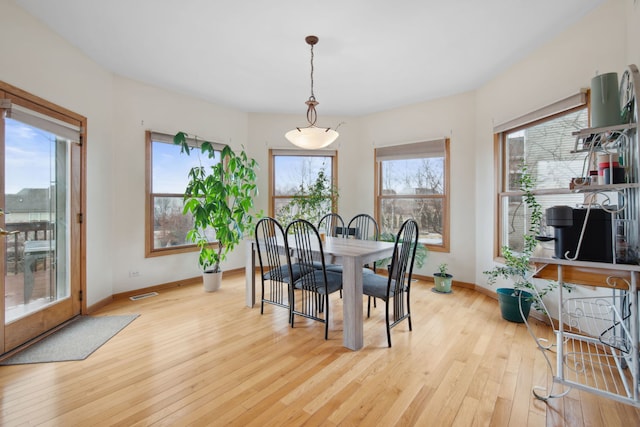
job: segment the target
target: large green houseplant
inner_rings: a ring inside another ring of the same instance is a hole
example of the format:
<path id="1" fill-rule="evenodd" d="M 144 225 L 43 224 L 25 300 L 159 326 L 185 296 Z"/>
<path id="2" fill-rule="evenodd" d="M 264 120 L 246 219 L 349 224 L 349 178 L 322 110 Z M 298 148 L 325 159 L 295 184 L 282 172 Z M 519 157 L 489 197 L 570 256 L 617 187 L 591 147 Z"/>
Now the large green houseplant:
<path id="1" fill-rule="evenodd" d="M 219 161 L 212 166 L 194 166 L 188 173 L 189 180 L 184 197 L 184 214 L 190 213 L 193 217 L 194 223 L 193 228 L 187 232 L 187 239 L 197 245 L 200 249 L 199 262 L 204 274 L 217 273 L 217 284 L 212 285 L 213 289 L 218 287 L 221 273 L 220 264 L 244 237 L 245 232 L 250 230 L 254 223 L 254 218 L 251 212 L 253 208 L 253 200 L 258 194 L 256 179 L 257 162 L 243 151 L 235 152 L 226 144 L 221 152 Z M 184 132 L 178 132 L 174 137 L 174 144 L 181 146 L 181 152 L 190 156 L 189 136 Z M 206 140 L 199 143 L 200 154 L 214 160 L 217 154 L 212 144 Z M 214 230 L 217 245 L 212 245 L 206 230 Z"/>

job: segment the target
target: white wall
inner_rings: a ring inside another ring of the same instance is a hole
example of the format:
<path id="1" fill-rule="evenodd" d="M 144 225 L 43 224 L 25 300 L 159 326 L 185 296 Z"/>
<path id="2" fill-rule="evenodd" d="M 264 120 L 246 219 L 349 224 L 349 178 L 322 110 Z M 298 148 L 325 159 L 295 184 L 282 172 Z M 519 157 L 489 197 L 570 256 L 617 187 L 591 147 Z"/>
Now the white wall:
<path id="1" fill-rule="evenodd" d="M 113 283 L 113 292 L 117 293 L 198 276 L 200 272 L 196 252 L 167 256 L 145 258 L 145 130 L 151 130 L 172 134 L 182 130 L 211 141 L 228 144 L 235 149 L 245 145 L 247 140 L 247 114 L 120 77 L 114 77 L 114 136 L 111 144 L 115 165 L 110 174 L 114 203 L 110 209 L 114 246 L 111 259 L 114 266 Z M 238 250 L 223 264 L 223 268 L 240 267 L 244 259 L 242 250 Z M 139 276 L 130 278 L 130 271 L 138 272 Z"/>
<path id="2" fill-rule="evenodd" d="M 553 40 L 510 68 L 477 91 L 476 142 L 477 146 L 475 163 L 476 175 L 476 249 L 476 284 L 486 286 L 487 278 L 481 272 L 493 267 L 493 247 L 495 228 L 495 171 L 487 166 L 493 163 L 493 126 L 517 117 L 578 92 L 582 88 L 588 88 L 592 77 L 599 73 L 615 71 L 620 75 L 626 66 L 626 46 L 625 9 L 623 0 L 610 0 Z M 606 31 L 593 31 L 604 27 Z M 621 25 L 607 25 L 614 22 Z"/>
<path id="3" fill-rule="evenodd" d="M 3 35 L 0 39 L 0 79 L 19 88 L 87 117 L 88 121 L 87 160 L 87 196 L 86 227 L 89 245 L 86 259 L 87 281 L 87 298 L 89 305 L 112 295 L 113 269 L 112 255 L 115 243 L 112 239 L 112 226 L 109 207 L 113 204 L 111 179 L 112 171 L 112 152 L 110 147 L 112 139 L 113 87 L 112 75 L 91 61 L 9 0 L 0 0 L 0 25 Z"/>
<path id="4" fill-rule="evenodd" d="M 417 274 L 431 275 L 437 271 L 437 265 L 445 261 L 449 266 L 449 271 L 456 280 L 473 283 L 475 273 L 474 250 L 475 233 L 473 219 L 475 215 L 474 201 L 475 197 L 474 172 L 475 166 L 474 162 L 475 152 L 474 135 L 475 93 L 465 93 L 429 102 L 413 105 L 387 112 L 369 115 L 362 120 L 362 138 L 360 151 L 370 153 L 363 166 L 369 165 L 369 176 L 373 178 L 373 148 L 449 137 L 451 162 L 450 185 L 450 253 L 430 251 L 424 266 L 421 270 L 416 270 Z M 373 182 L 371 182 L 369 192 L 373 195 Z M 374 209 L 372 201 L 369 209 Z"/>
<path id="5" fill-rule="evenodd" d="M 7 36 L 0 38 L 1 80 L 88 117 L 87 220 L 87 273 L 88 305 L 93 304 L 113 294 L 198 275 L 196 255 L 190 254 L 144 259 L 144 129 L 170 132 L 184 130 L 237 147 L 242 143 L 260 164 L 258 208 L 267 210 L 268 181 L 268 148 L 290 147 L 282 135 L 294 125 L 304 125 L 304 108 L 296 115 L 248 114 L 114 76 L 94 63 L 8 0 L 0 0 L 0 27 Z M 319 124 L 333 127 L 342 122 L 337 147 L 339 151 L 339 211 L 347 217 L 359 212 L 373 212 L 373 147 L 412 142 L 445 136 L 451 138 L 451 253 L 431 253 L 421 274 L 431 274 L 440 262 L 448 262 L 457 280 L 487 284 L 482 271 L 493 266 L 494 205 L 493 126 L 562 98 L 588 86 L 596 72 L 622 71 L 628 63 L 640 63 L 640 12 L 633 0 L 609 0 L 572 27 L 476 91 L 358 118 L 324 116 L 320 110 Z M 243 247 L 239 247 L 224 267 L 237 269 L 243 265 Z M 140 277 L 129 278 L 129 270 L 140 271 Z"/>
<path id="6" fill-rule="evenodd" d="M 627 64 L 635 64 L 640 67 L 640 3 L 636 0 L 625 0 L 626 8 L 625 15 L 627 19 L 626 23 L 627 29 L 626 42 L 627 53 L 626 51 Z"/>
<path id="7" fill-rule="evenodd" d="M 373 189 L 372 185 L 373 169 L 373 150 L 363 150 L 361 145 L 360 126 L 360 119 L 352 117 L 327 116 L 319 114 L 317 126 L 326 126 L 339 131 L 339 139 L 326 149 L 338 150 L 338 186 L 339 192 L 338 211 L 346 218 L 350 218 L 357 213 L 364 212 L 373 213 Z M 261 166 L 258 183 L 260 193 L 258 204 L 267 214 L 268 208 L 268 149 L 289 149 L 296 148 L 284 138 L 284 134 L 296 126 L 306 126 L 306 110 L 301 107 L 300 114 L 290 115 L 251 113 L 249 117 L 249 152 L 258 162 Z"/>
<path id="8" fill-rule="evenodd" d="M 19 88 L 87 117 L 87 211 L 85 216 L 87 231 L 87 304 L 92 305 L 116 293 L 198 276 L 197 253 L 144 259 L 144 198 L 145 170 L 144 131 L 150 129 L 171 133 L 184 130 L 237 147 L 247 142 L 247 114 L 118 77 L 100 67 L 9 0 L 0 0 L 0 28 L 11 37 L 0 37 L 0 54 L 3 58 L 0 79 Z M 243 265 L 243 252 L 238 250 L 223 267 L 235 268 Z M 139 277 L 129 278 L 130 270 L 139 271 Z"/>

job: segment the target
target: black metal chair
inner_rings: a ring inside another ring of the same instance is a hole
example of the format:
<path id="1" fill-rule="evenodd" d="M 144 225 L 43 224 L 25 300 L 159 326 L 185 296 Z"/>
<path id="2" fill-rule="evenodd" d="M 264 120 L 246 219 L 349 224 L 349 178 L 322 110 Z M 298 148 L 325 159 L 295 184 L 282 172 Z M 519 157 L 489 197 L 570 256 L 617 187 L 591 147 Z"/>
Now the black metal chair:
<path id="1" fill-rule="evenodd" d="M 300 278 L 301 274 L 300 265 L 294 264 L 289 269 L 288 260 L 283 248 L 285 236 L 282 226 L 274 218 L 266 217 L 259 220 L 255 228 L 255 239 L 260 267 L 260 274 L 262 286 L 261 309 L 261 315 L 264 311 L 264 304 L 267 303 L 289 309 L 289 323 L 291 320 L 290 297 L 292 282 Z"/>
<path id="2" fill-rule="evenodd" d="M 402 225 L 396 237 L 395 245 L 389 271 L 388 277 L 373 274 L 363 275 L 363 293 L 368 296 L 367 318 L 370 314 L 371 297 L 379 298 L 385 301 L 385 311 L 388 346 L 391 347 L 391 340 L 390 329 L 407 318 L 410 332 L 412 329 L 410 303 L 410 289 L 412 273 L 418 240 L 418 226 L 415 220 L 409 218 Z M 393 309 L 393 318 L 389 310 Z"/>
<path id="3" fill-rule="evenodd" d="M 326 236 L 333 237 L 342 237 L 342 231 L 344 228 L 344 222 L 342 218 L 339 214 L 335 213 L 328 213 L 320 219 L 319 223 L 317 228 L 319 232 L 324 232 Z"/>
<path id="4" fill-rule="evenodd" d="M 349 238 L 353 238 L 361 240 L 378 240 L 379 234 L 379 228 L 376 220 L 371 216 L 367 214 L 358 214 L 351 219 L 348 226 L 337 231 L 342 231 L 344 237 Z M 375 263 L 365 265 L 363 269 L 363 274 L 375 273 Z M 327 267 L 327 271 L 342 272 L 342 266 L 333 264 Z"/>
<path id="5" fill-rule="evenodd" d="M 354 238 L 362 240 L 378 240 L 379 236 L 379 227 L 377 221 L 371 216 L 367 214 L 358 214 L 349 221 L 347 228 L 347 237 L 353 236 Z"/>
<path id="6" fill-rule="evenodd" d="M 291 259 L 295 257 L 300 268 L 301 276 L 293 282 L 293 289 L 291 293 L 291 327 L 294 327 L 294 320 L 296 315 L 315 320 L 325 323 L 325 339 L 328 339 L 329 311 L 329 295 L 341 289 L 342 285 L 342 274 L 335 272 L 326 271 L 323 248 L 319 233 L 313 224 L 303 219 L 297 219 L 290 223 L 286 229 L 287 242 L 286 249 L 289 265 L 291 265 Z M 320 264 L 320 268 L 314 268 L 314 260 Z"/>

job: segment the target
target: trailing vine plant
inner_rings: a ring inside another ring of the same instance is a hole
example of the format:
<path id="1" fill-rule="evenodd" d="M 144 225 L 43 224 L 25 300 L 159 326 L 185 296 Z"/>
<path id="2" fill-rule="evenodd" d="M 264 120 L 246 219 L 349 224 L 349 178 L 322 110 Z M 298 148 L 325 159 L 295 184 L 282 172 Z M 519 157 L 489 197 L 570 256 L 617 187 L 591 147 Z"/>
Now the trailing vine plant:
<path id="1" fill-rule="evenodd" d="M 505 264 L 483 272 L 488 278 L 488 283 L 493 286 L 499 278 L 512 279 L 514 288 L 514 295 L 518 295 L 519 291 L 523 290 L 538 296 L 532 299 L 533 307 L 544 314 L 548 315 L 541 301 L 543 297 L 559 285 L 554 281 L 548 281 L 547 285 L 538 289 L 533 282 L 534 267 L 530 260 L 538 243 L 536 238 L 539 234 L 543 216 L 542 209 L 533 192 L 535 185 L 535 178 L 529 174 L 526 164 L 521 164 L 522 173 L 517 182 L 523 194 L 523 201 L 530 214 L 530 221 L 528 229 L 524 236 L 523 251 L 519 253 L 514 251 L 507 245 L 501 247 Z M 567 286 L 568 291 L 572 289 Z"/>

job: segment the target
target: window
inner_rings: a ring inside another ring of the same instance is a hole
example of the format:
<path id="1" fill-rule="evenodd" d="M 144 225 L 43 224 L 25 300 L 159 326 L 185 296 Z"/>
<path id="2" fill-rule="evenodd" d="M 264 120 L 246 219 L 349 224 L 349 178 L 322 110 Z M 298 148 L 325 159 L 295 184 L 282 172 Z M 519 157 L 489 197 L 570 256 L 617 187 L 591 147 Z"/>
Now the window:
<path id="1" fill-rule="evenodd" d="M 546 228 L 544 215 L 547 208 L 557 205 L 575 205 L 584 202 L 584 195 L 568 192 L 569 185 L 573 177 L 588 176 L 589 165 L 585 161 L 585 154 L 576 151 L 576 138 L 571 133 L 588 127 L 587 93 L 580 93 L 496 128 L 495 132 L 500 170 L 498 213 L 498 248 L 506 246 L 517 252 L 523 251 L 524 236 L 529 226 L 529 214 L 526 209 L 518 184 L 523 165 L 526 165 L 528 173 L 535 179 L 534 195 L 542 207 L 543 216 L 541 233 L 552 235 L 553 231 Z"/>
<path id="2" fill-rule="evenodd" d="M 216 163 L 221 158 L 217 151 L 224 146 L 216 147 L 216 158 L 212 160 L 205 156 L 200 156 L 197 140 L 190 140 L 190 145 L 194 147 L 189 156 L 180 153 L 180 146 L 173 144 L 173 136 L 156 132 L 146 131 L 147 160 L 146 211 L 146 238 L 145 251 L 147 257 L 192 251 L 196 251 L 197 247 L 186 239 L 186 235 L 193 225 L 193 218 L 189 215 L 183 215 L 183 204 L 184 192 L 188 183 L 188 172 L 192 167 L 201 165 L 207 167 Z"/>
<path id="3" fill-rule="evenodd" d="M 449 139 L 441 139 L 410 144 L 379 148 L 375 149 L 376 169 L 376 214 L 382 233 L 396 234 L 404 221 L 410 218 L 416 219 L 419 226 L 419 241 L 435 251 L 449 251 L 449 245 L 449 153 Z"/>
<path id="4" fill-rule="evenodd" d="M 270 150 L 270 180 L 269 194 L 270 198 L 269 209 L 269 214 L 284 225 L 296 218 L 304 218 L 310 221 L 315 225 L 323 215 L 337 209 L 337 202 L 334 191 L 337 187 L 337 152 L 333 150 Z"/>

